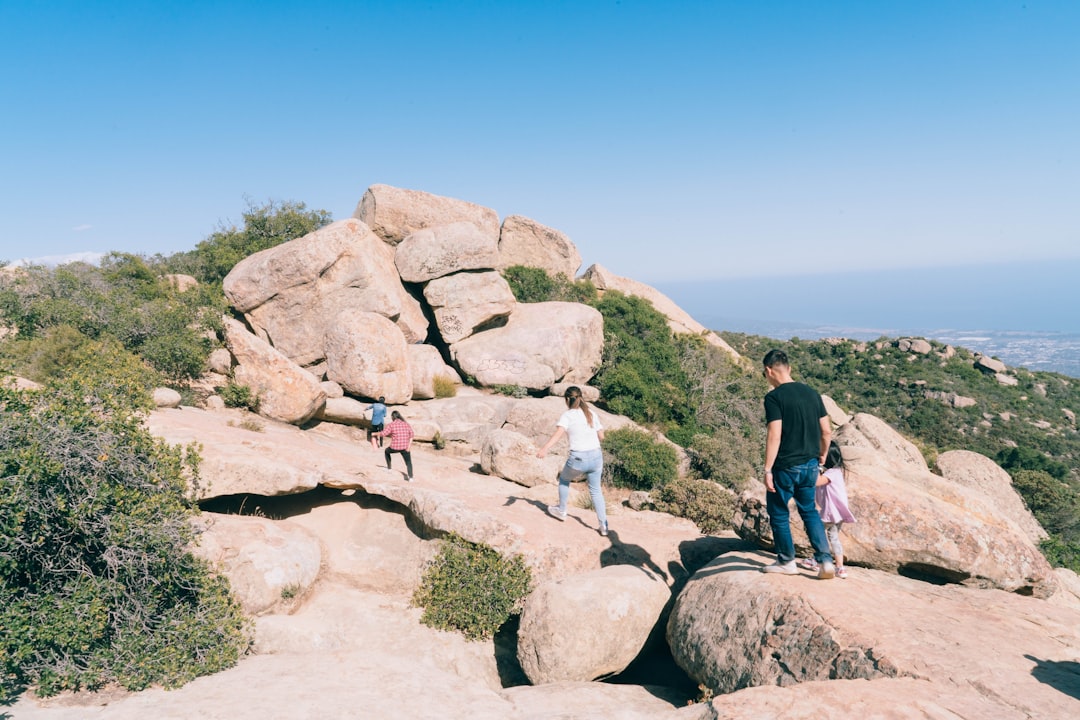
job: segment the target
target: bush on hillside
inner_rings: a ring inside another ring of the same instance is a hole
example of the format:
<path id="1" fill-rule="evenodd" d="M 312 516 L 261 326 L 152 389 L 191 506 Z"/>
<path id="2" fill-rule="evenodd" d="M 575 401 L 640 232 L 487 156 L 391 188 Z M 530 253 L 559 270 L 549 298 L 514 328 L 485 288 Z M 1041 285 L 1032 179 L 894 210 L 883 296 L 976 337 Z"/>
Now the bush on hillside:
<path id="1" fill-rule="evenodd" d="M 604 354 L 601 366 L 592 383 L 599 388 L 606 408 L 615 413 L 627 416 L 640 423 L 657 427 L 675 442 L 685 446 L 696 431 L 695 410 L 688 401 L 688 380 L 680 360 L 674 338 L 665 318 L 646 300 L 609 290 L 595 305 L 604 317 Z"/>
<path id="2" fill-rule="evenodd" d="M 603 445 L 604 455 L 604 474 L 613 486 L 647 491 L 673 480 L 677 474 L 678 457 L 674 448 L 664 443 L 655 440 L 648 433 L 631 428 L 622 428 L 606 432 Z"/>
<path id="3" fill-rule="evenodd" d="M 657 510 L 693 521 L 703 534 L 714 534 L 730 528 L 735 509 L 735 495 L 714 482 L 707 480 L 688 478 L 680 478 L 667 483 L 658 489 L 654 494 L 653 503 Z"/>
<path id="4" fill-rule="evenodd" d="M 243 214 L 243 226 L 231 225 L 221 227 L 191 251 L 170 256 L 165 262 L 170 272 L 190 274 L 203 283 L 217 286 L 239 261 L 255 253 L 301 237 L 330 223 L 333 217 L 326 210 L 308 210 L 304 203 L 292 201 L 270 201 L 260 205 L 250 204 Z"/>
<path id="5" fill-rule="evenodd" d="M 735 492 L 743 491 L 750 478 L 754 477 L 756 464 L 763 458 L 763 452 L 756 452 L 754 444 L 730 433 L 698 434 L 694 436 L 687 450 L 691 463 L 691 468 L 705 479 L 714 481 Z"/>
<path id="6" fill-rule="evenodd" d="M 252 412 L 258 412 L 260 404 L 260 400 L 257 393 L 248 386 L 231 382 L 219 389 L 219 393 L 226 407 L 247 409 Z"/>
<path id="7" fill-rule="evenodd" d="M 197 510 L 188 499 L 186 477 L 197 469 L 193 453 L 168 446 L 148 434 L 137 411 L 151 407 L 141 365 L 115 346 L 101 354 L 82 358 L 77 370 L 34 393 L 0 388 L 0 555 L 0 700 L 8 702 L 29 686 L 44 696 L 68 689 L 96 689 L 112 682 L 133 690 L 156 684 L 172 687 L 233 665 L 248 645 L 245 622 L 237 604 L 231 599 L 227 584 L 187 550 L 194 537 L 189 520 Z"/>
<path id="8" fill-rule="evenodd" d="M 531 588 L 531 573 L 521 555 L 505 557 L 489 546 L 469 542 L 453 533 L 443 541 L 439 552 L 425 571 L 422 580 L 413 597 L 413 605 L 423 608 L 421 622 L 437 629 L 458 631 L 471 640 L 490 638 L 512 615 L 520 613 L 525 599 Z"/>
<path id="9" fill-rule="evenodd" d="M 166 381 L 179 384 L 200 374 L 214 343 L 207 336 L 219 328 L 225 299 L 202 287 L 181 293 L 160 278 L 160 267 L 136 255 L 112 253 L 104 257 L 100 268 L 80 263 L 53 268 L 35 267 L 0 279 L 0 319 L 17 329 L 17 337 L 7 342 L 9 356 L 18 359 L 17 371 L 49 376 L 70 370 L 64 348 L 89 340 L 116 339 L 129 351 L 143 357 Z M 38 352 L 43 342 L 46 352 Z M 60 352 L 48 353 L 50 347 Z"/>
<path id="10" fill-rule="evenodd" d="M 552 276 L 542 269 L 517 265 L 506 268 L 502 272 L 518 302 L 531 303 L 553 301 L 575 302 L 587 304 L 593 304 L 598 296 L 594 285 L 588 280 L 572 280 L 562 273 Z"/>

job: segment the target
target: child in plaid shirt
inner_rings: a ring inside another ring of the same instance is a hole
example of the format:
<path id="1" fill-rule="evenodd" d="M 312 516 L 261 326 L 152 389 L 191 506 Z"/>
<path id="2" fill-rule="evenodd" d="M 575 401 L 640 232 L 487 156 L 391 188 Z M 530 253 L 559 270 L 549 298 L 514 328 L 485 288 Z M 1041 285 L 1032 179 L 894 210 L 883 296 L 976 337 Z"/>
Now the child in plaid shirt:
<path id="1" fill-rule="evenodd" d="M 414 436 L 414 431 L 399 412 L 395 410 L 391 413 L 392 422 L 378 435 L 390 437 L 390 444 L 384 452 L 387 468 L 391 470 L 391 456 L 395 453 L 402 454 L 406 465 L 408 481 L 413 481 L 413 469 L 410 450 L 412 440 Z"/>

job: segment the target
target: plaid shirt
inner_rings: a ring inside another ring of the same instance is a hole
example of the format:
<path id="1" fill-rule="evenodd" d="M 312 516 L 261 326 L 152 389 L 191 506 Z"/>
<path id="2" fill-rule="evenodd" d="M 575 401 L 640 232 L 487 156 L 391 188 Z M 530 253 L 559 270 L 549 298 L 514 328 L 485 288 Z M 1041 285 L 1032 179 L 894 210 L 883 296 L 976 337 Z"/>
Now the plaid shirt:
<path id="1" fill-rule="evenodd" d="M 379 434 L 391 438 L 390 445 L 390 449 L 397 450 L 407 450 L 414 436 L 414 432 L 410 425 L 403 420 L 394 420 Z"/>

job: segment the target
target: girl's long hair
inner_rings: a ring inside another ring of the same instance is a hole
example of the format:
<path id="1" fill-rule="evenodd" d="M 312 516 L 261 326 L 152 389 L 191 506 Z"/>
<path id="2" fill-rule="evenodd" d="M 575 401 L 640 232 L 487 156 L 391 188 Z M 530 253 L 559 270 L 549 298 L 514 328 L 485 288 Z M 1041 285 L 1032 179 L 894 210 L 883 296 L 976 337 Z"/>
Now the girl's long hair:
<path id="1" fill-rule="evenodd" d="M 825 470 L 836 468 L 846 471 L 841 451 L 839 446 L 835 440 L 831 440 L 829 446 L 824 465 Z"/>
<path id="2" fill-rule="evenodd" d="M 592 427 L 594 422 L 592 414 L 588 404 L 584 401 L 580 388 L 576 386 L 569 386 L 565 392 L 565 398 L 567 405 L 570 409 L 581 409 L 586 419 L 588 426 Z"/>

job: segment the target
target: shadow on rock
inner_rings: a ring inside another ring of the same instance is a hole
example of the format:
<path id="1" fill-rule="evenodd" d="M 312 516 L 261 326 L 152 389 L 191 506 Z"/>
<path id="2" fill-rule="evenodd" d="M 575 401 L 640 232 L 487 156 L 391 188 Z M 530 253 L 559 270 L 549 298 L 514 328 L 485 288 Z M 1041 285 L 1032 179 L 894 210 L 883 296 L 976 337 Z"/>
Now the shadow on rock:
<path id="1" fill-rule="evenodd" d="M 1073 661 L 1053 661 L 1041 660 L 1033 656 L 1025 654 L 1024 657 L 1035 663 L 1035 667 L 1031 670 L 1031 675 L 1041 682 L 1048 685 L 1073 698 L 1080 700 L 1080 663 Z"/>

